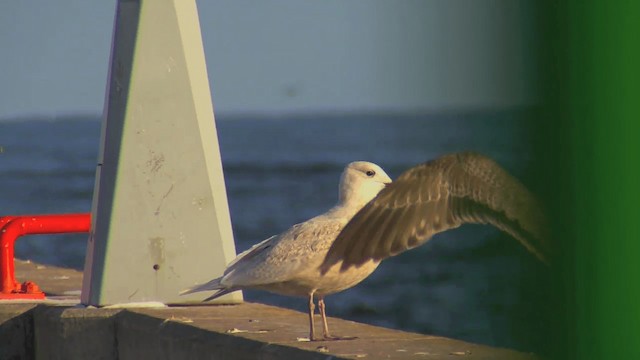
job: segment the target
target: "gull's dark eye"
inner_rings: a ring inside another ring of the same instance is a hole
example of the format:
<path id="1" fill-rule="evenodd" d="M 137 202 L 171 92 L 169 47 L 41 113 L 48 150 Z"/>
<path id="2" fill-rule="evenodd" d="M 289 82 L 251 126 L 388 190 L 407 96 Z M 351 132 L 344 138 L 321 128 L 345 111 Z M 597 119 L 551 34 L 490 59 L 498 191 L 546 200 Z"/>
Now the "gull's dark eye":
<path id="1" fill-rule="evenodd" d="M 376 174 L 375 171 L 371 170 L 367 170 L 369 171 L 366 171 L 366 175 L 369 177 L 373 177 Z"/>

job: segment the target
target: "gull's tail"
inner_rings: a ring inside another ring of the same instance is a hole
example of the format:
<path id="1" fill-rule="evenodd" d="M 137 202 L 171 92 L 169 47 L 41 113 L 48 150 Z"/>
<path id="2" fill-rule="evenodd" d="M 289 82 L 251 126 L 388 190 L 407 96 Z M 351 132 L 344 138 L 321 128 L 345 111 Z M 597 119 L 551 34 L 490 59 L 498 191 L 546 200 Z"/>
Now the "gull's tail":
<path id="1" fill-rule="evenodd" d="M 214 294 L 203 300 L 203 302 L 209 301 L 226 294 L 234 291 L 238 289 L 229 288 L 220 283 L 222 278 L 216 278 L 206 283 L 189 288 L 184 290 L 180 292 L 180 295 L 185 295 L 194 293 L 199 292 L 217 290 Z"/>

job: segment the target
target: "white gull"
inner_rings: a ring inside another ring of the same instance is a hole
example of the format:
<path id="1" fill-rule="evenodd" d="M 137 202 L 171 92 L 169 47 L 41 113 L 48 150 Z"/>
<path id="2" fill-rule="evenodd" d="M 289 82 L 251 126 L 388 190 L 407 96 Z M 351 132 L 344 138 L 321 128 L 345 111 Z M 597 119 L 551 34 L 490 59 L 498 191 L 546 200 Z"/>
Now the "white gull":
<path id="1" fill-rule="evenodd" d="M 286 231 L 263 241 L 237 256 L 227 267 L 222 277 L 186 290 L 181 294 L 217 290 L 207 301 L 237 290 L 246 289 L 260 289 L 284 295 L 308 297 L 309 311 L 309 339 L 318 341 L 314 329 L 315 296 L 323 322 L 323 340 L 348 339 L 350 338 L 331 336 L 326 318 L 324 297 L 354 286 L 369 276 L 383 259 L 424 243 L 435 234 L 468 223 L 489 223 L 512 235 L 541 260 L 545 261 L 546 248 L 544 230 L 544 218 L 536 200 L 523 185 L 492 160 L 482 155 L 467 152 L 448 155 L 409 169 L 393 182 L 380 167 L 372 163 L 360 161 L 350 163 L 343 171 L 340 183 L 338 203 L 327 212 L 290 228 Z"/>

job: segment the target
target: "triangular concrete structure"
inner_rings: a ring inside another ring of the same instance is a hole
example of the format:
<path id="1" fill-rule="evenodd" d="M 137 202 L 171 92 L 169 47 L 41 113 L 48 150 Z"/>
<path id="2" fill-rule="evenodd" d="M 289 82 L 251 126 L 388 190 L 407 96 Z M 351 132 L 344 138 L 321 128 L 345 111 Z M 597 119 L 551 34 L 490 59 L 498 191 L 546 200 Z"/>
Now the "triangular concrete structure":
<path id="1" fill-rule="evenodd" d="M 195 0 L 119 0 L 115 21 L 110 68 L 92 210 L 92 228 L 87 253 L 82 294 L 82 303 L 98 306 L 134 302 L 157 301 L 165 303 L 195 302 L 206 296 L 201 294 L 180 297 L 179 291 L 196 283 L 207 281 L 221 274 L 225 266 L 235 255 L 235 251 L 197 11 Z M 240 292 L 220 298 L 220 302 L 241 302 Z"/>

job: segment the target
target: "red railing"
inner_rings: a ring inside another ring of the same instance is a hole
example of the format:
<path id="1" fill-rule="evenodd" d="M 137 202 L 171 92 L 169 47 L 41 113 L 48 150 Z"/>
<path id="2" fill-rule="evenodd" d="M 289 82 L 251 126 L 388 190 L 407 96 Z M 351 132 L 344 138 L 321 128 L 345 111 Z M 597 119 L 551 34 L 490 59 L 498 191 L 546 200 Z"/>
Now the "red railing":
<path id="1" fill-rule="evenodd" d="M 90 232 L 91 218 L 89 213 L 81 214 L 41 215 L 31 215 L 9 216 L 0 217 L 0 299 L 44 299 L 44 294 L 35 283 L 28 281 L 19 284 L 15 278 L 14 248 L 16 240 L 20 237 L 26 235 Z"/>

